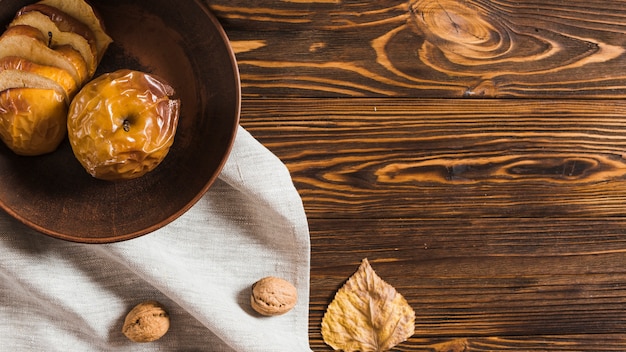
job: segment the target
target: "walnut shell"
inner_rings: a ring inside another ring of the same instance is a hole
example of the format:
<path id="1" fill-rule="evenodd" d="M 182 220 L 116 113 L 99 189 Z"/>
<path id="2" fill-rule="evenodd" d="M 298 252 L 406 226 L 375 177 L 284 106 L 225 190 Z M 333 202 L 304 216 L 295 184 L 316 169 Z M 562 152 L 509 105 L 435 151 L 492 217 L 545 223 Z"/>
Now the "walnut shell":
<path id="1" fill-rule="evenodd" d="M 259 313 L 266 316 L 272 316 L 284 314 L 293 308 L 297 301 L 297 290 L 292 284 L 285 280 L 280 278 L 269 276 L 258 281 L 252 286 L 251 305 L 254 310 Z"/>
<path id="2" fill-rule="evenodd" d="M 155 301 L 146 301 L 135 306 L 127 315 L 124 322 L 122 330 L 123 334 L 129 339 L 134 342 L 149 342 L 154 341 L 162 337 L 168 331 L 170 324 L 169 316 L 162 305 Z"/>

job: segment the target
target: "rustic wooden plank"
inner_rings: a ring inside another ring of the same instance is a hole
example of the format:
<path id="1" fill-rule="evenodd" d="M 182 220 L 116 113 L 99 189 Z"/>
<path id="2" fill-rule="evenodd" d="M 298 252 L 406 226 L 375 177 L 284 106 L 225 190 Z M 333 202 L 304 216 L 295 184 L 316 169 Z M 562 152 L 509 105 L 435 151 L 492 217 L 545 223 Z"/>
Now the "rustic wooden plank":
<path id="1" fill-rule="evenodd" d="M 242 125 L 286 163 L 303 198 L 310 217 L 367 218 L 412 217 L 503 217 L 626 216 L 626 103 L 608 100 L 522 100 L 496 100 L 354 99 L 332 100 L 244 100 Z"/>
<path id="2" fill-rule="evenodd" d="M 515 349 L 522 350 L 622 350 L 626 339 L 598 339 L 598 335 L 622 335 L 626 312 L 623 308 L 626 301 L 626 270 L 623 265 L 626 260 L 626 218 L 615 219 L 470 219 L 382 219 L 360 220 L 357 227 L 352 220 L 314 219 L 310 222 L 312 251 L 310 317 L 310 339 L 315 351 L 325 350 L 320 331 L 321 318 L 335 292 L 356 269 L 361 259 L 367 257 L 376 272 L 402 294 L 416 311 L 416 334 L 397 350 L 444 350 L 430 346 L 431 339 L 443 340 L 461 337 L 467 340 L 471 351 Z M 596 349 L 596 345 L 606 349 Z"/>
<path id="3" fill-rule="evenodd" d="M 623 351 L 622 328 L 626 322 L 626 270 L 622 264 L 626 262 L 623 157 L 626 146 L 626 104 L 613 100 L 560 101 L 530 100 L 328 99 L 245 99 L 243 103 L 242 125 L 287 164 L 303 199 L 311 231 L 310 341 L 314 351 L 330 350 L 322 341 L 320 327 L 322 316 L 334 293 L 353 272 L 364 257 L 369 259 L 377 273 L 401 292 L 417 312 L 416 334 L 396 350 L 403 351 L 494 350 Z M 395 164 L 398 176 L 391 179 L 386 171 Z"/>
<path id="4" fill-rule="evenodd" d="M 517 336 L 509 337 L 475 338 L 424 339 L 411 339 L 409 343 L 401 344 L 395 351 L 436 352 L 448 352 L 513 351 L 540 351 L 544 352 L 559 351 L 573 352 L 578 351 L 590 351 L 599 352 L 608 351 L 621 352 L 626 350 L 626 337 L 622 334 L 614 335 L 592 335 L 544 336 L 521 337 Z M 313 351 L 331 350 L 317 343 L 313 345 Z"/>
<path id="5" fill-rule="evenodd" d="M 207 0 L 210 9 L 219 17 L 236 49 L 241 73 L 244 96 L 372 97 L 391 96 L 416 97 L 567 97 L 626 98 L 626 75 L 622 68 L 626 62 L 626 1 L 582 0 L 563 1 L 509 0 L 438 0 L 390 0 L 370 2 L 347 2 L 324 0 L 278 2 L 266 0 L 253 2 L 237 0 Z"/>

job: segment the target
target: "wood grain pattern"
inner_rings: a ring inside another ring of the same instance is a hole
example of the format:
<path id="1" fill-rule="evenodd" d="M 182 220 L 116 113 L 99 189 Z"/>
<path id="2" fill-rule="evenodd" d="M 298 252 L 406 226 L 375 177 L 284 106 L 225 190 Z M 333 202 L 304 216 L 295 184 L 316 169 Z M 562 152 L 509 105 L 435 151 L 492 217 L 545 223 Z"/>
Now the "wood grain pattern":
<path id="1" fill-rule="evenodd" d="M 328 351 L 320 332 L 321 319 L 335 292 L 367 257 L 378 274 L 405 296 L 418 313 L 415 335 L 395 351 L 625 351 L 626 284 L 626 104 L 622 100 L 626 95 L 626 1 L 588 0 L 385 0 L 372 2 L 331 0 L 240 1 L 206 0 L 231 38 L 241 72 L 243 96 L 242 125 L 286 164 L 303 199 L 311 232 L 310 342 L 314 351 Z"/>
<path id="2" fill-rule="evenodd" d="M 259 111 L 244 103 L 245 126 L 255 131 L 262 142 L 279 155 L 288 165 L 298 188 L 305 199 L 311 217 L 377 218 L 396 217 L 497 217 L 626 216 L 626 180 L 626 105 L 618 101 L 444 100 L 348 100 L 330 104 L 324 100 L 299 100 L 295 103 L 268 100 L 257 106 L 264 111 Z"/>
<path id="3" fill-rule="evenodd" d="M 238 50 L 238 59 L 242 72 L 244 94 L 248 96 L 302 96 L 319 97 L 324 96 L 483 97 L 585 97 L 626 98 L 626 76 L 621 68 L 625 65 L 626 1 L 570 1 L 414 0 L 406 1 L 390 0 L 370 2 L 311 1 L 258 2 L 212 0 L 207 2 L 212 10 L 218 15 Z M 255 43 L 254 48 L 245 44 Z"/>
<path id="4" fill-rule="evenodd" d="M 417 338 L 436 338 L 462 336 L 472 341 L 477 338 L 499 336 L 521 336 L 620 333 L 626 318 L 623 308 L 626 297 L 624 286 L 625 272 L 621 264 L 625 260 L 624 219 L 609 221 L 588 219 L 584 228 L 578 219 L 478 219 L 409 219 L 360 221 L 358 227 L 348 226 L 349 221 L 313 219 L 312 224 L 312 262 L 311 333 L 312 341 L 320 341 L 318 324 L 331 295 L 351 273 L 362 257 L 367 257 L 378 274 L 398 289 L 416 310 L 416 336 L 404 347 L 421 345 Z"/>
<path id="5" fill-rule="evenodd" d="M 359 99 L 245 99 L 242 125 L 286 163 L 300 192 L 310 221 L 312 253 L 311 269 L 310 330 L 312 348 L 316 351 L 329 350 L 322 340 L 319 323 L 337 288 L 355 271 L 362 258 L 368 258 L 379 275 L 402 293 L 417 312 L 416 334 L 397 351 L 578 350 L 622 350 L 626 340 L 618 338 L 626 321 L 626 268 L 626 248 L 623 183 L 626 106 L 618 101 L 469 100 Z M 390 165 L 395 165 L 398 177 L 388 178 Z"/>
<path id="6" fill-rule="evenodd" d="M 586 350 L 599 352 L 606 351 L 624 351 L 624 335 L 600 335 L 596 336 L 597 340 L 593 341 L 589 341 L 585 335 L 575 335 L 573 336 L 538 336 L 530 338 L 519 337 L 479 338 L 469 340 L 465 338 L 455 338 L 435 340 L 427 339 L 420 339 L 415 347 L 401 347 L 401 351 L 437 352 L 498 351 L 543 351 L 547 352 L 554 351 L 565 351 L 569 352 Z"/>

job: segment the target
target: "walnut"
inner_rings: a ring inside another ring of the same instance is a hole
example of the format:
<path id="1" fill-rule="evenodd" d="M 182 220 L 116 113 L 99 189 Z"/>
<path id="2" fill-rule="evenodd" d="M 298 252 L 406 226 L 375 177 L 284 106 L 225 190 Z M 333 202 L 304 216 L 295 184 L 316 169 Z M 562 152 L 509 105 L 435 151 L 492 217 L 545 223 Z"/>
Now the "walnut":
<path id="1" fill-rule="evenodd" d="M 170 324 L 169 316 L 162 305 L 155 301 L 146 301 L 135 306 L 127 315 L 124 322 L 122 330 L 123 334 L 133 342 L 149 342 L 154 341 L 160 338 L 168 331 Z"/>
<path id="2" fill-rule="evenodd" d="M 252 286 L 251 303 L 252 308 L 259 313 L 266 316 L 272 316 L 284 314 L 293 308 L 297 301 L 297 290 L 292 284 L 285 280 L 280 278 L 269 276 L 258 281 Z"/>

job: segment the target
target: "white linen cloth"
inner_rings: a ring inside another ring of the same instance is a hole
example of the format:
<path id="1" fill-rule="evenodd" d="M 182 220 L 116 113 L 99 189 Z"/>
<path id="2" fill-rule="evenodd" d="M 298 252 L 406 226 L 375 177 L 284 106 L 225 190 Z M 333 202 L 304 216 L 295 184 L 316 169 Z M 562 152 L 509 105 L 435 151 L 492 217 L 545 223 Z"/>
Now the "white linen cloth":
<path id="1" fill-rule="evenodd" d="M 219 178 L 202 199 L 181 217 L 163 228 L 142 237 L 118 243 L 100 245 L 72 243 L 48 237 L 31 230 L 0 211 L 0 346 L 3 351 L 184 351 L 310 351 L 308 340 L 308 319 L 310 248 L 308 226 L 301 200 L 283 163 L 240 126 L 230 157 Z M 121 333 L 124 317 L 133 306 L 145 300 L 156 300 L 164 304 L 170 315 L 171 327 L 167 334 L 157 342 L 133 343 Z M 261 317 L 250 308 L 250 286 L 260 278 L 271 275 L 284 278 L 297 286 L 299 299 L 295 308 L 283 316 Z"/>

